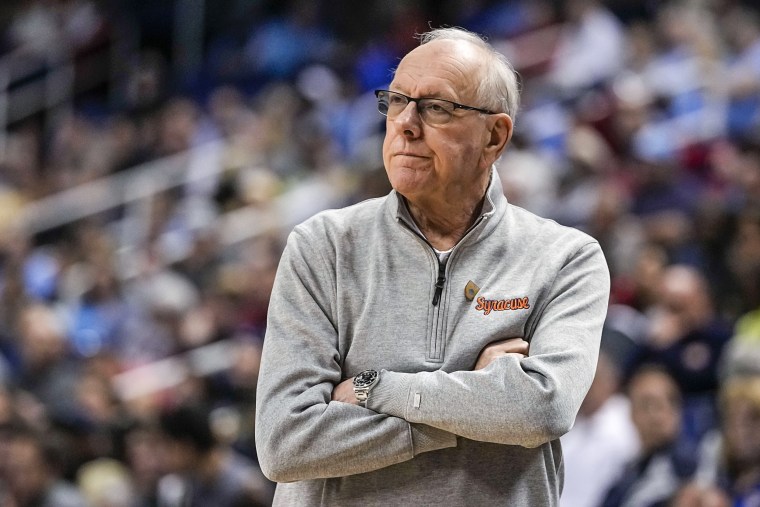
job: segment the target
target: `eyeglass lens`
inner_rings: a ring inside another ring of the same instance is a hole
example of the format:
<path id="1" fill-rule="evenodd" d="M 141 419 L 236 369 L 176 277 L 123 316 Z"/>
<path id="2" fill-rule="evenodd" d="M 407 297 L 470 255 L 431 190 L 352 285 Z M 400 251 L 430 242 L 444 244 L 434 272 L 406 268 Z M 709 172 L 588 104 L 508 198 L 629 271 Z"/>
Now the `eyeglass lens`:
<path id="1" fill-rule="evenodd" d="M 454 104 L 441 99 L 427 98 L 413 99 L 416 104 L 417 110 L 423 121 L 429 124 L 441 124 L 446 123 L 451 120 L 454 110 Z M 398 93 L 386 91 L 377 91 L 378 109 L 380 113 L 387 116 L 391 119 L 395 119 L 400 113 L 404 111 L 410 102 L 410 98 Z"/>

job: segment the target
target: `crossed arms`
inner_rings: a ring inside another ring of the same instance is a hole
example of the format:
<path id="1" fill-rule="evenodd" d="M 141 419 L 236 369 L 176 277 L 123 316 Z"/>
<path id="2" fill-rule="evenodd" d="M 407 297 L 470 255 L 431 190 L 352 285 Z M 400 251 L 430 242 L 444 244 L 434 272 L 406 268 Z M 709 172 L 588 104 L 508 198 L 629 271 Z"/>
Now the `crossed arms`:
<path id="1" fill-rule="evenodd" d="M 489 344 L 481 352 L 472 371 L 481 370 L 485 368 L 498 358 L 511 356 L 520 359 L 528 355 L 529 343 L 518 337 L 495 341 Z M 354 393 L 353 386 L 353 377 L 339 383 L 332 392 L 331 401 L 336 401 L 358 405 L 360 404 Z"/>
<path id="2" fill-rule="evenodd" d="M 403 373 L 384 370 L 366 408 L 356 406 L 349 381 L 343 378 L 336 328 L 331 319 L 335 297 L 330 288 L 335 266 L 317 254 L 307 239 L 294 232 L 283 255 L 273 291 L 257 395 L 256 442 L 261 468 L 272 481 L 283 482 L 352 475 L 378 469 L 412 459 L 421 453 L 457 446 L 457 437 L 501 444 L 534 447 L 558 438 L 572 426 L 577 410 L 593 378 L 601 328 L 606 308 L 609 280 L 601 251 L 596 243 L 588 243 L 569 257 L 556 277 L 531 338 L 530 355 L 524 341 L 507 337 L 483 348 L 472 371 Z M 416 407 L 414 395 L 420 395 L 425 403 Z"/>

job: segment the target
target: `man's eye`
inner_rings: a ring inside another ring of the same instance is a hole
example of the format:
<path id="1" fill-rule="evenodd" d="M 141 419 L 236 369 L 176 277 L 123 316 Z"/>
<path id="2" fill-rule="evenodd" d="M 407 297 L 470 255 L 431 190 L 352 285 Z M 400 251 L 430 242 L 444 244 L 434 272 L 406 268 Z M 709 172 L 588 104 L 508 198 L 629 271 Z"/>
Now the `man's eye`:
<path id="1" fill-rule="evenodd" d="M 425 109 L 430 112 L 438 114 L 443 113 L 447 113 L 448 111 L 444 105 L 440 103 L 436 102 L 431 102 L 426 104 L 425 105 Z"/>
<path id="2" fill-rule="evenodd" d="M 395 95 L 390 95 L 389 99 L 389 103 L 392 105 L 401 105 L 406 104 L 407 101 L 404 97 Z"/>

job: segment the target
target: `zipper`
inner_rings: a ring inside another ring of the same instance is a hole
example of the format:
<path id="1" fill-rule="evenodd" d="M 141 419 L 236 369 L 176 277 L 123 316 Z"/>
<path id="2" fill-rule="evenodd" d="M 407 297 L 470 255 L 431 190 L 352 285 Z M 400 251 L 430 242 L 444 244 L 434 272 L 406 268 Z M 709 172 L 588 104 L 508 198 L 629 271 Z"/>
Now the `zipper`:
<path id="1" fill-rule="evenodd" d="M 443 328 L 445 328 L 445 310 L 442 303 L 443 290 L 446 282 L 446 271 L 454 259 L 459 248 L 480 224 L 489 219 L 493 212 L 489 212 L 480 216 L 468 229 L 458 243 L 452 249 L 445 264 L 441 261 L 430 242 L 414 227 L 408 222 L 406 217 L 402 215 L 397 216 L 400 225 L 427 247 L 437 262 L 438 266 L 438 271 L 434 286 L 434 293 L 432 301 L 433 314 L 428 337 L 428 345 L 426 353 L 426 361 L 442 362 L 445 350 L 445 341 L 443 337 Z M 495 205 L 488 194 L 486 198 L 491 205 L 491 209 L 495 209 Z"/>
<path id="2" fill-rule="evenodd" d="M 432 306 L 438 306 L 446 280 L 445 268 L 453 255 L 454 251 L 452 249 L 446 264 L 442 263 L 435 250 L 429 242 L 423 237 L 415 233 L 419 237 L 432 249 L 438 264 L 438 275 L 434 286 L 435 290 L 432 302 Z M 480 223 L 488 218 L 488 215 L 483 215 L 468 229 L 463 237 L 460 241 L 461 244 L 469 235 Z M 453 249 L 456 249 L 457 244 Z"/>
<path id="3" fill-rule="evenodd" d="M 401 224 L 428 247 L 430 248 L 437 261 L 438 267 L 438 274 L 434 285 L 435 289 L 432 301 L 432 306 L 436 306 L 439 304 L 444 286 L 446 281 L 445 270 L 445 265 L 440 260 L 432 245 L 428 242 L 426 238 L 416 231 L 402 220 L 401 219 Z M 464 241 L 469 234 L 483 221 L 487 219 L 488 215 L 483 215 L 467 230 L 460 242 Z M 448 260 L 451 260 L 451 256 L 454 252 L 452 251 Z M 453 249 L 456 249 L 457 244 Z"/>
<path id="4" fill-rule="evenodd" d="M 443 263 L 438 258 L 438 275 L 437 279 L 435 283 L 435 291 L 434 296 L 432 302 L 432 306 L 437 306 L 440 300 L 445 282 L 446 281 L 445 274 L 445 267 Z"/>

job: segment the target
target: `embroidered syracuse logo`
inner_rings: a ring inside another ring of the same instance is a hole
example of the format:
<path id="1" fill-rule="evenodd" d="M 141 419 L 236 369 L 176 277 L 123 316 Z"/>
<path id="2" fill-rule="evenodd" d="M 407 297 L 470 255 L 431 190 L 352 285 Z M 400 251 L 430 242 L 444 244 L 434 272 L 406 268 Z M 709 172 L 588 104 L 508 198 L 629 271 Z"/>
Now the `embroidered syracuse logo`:
<path id="1" fill-rule="evenodd" d="M 474 309 L 478 311 L 483 311 L 484 315 L 487 315 L 493 311 L 521 310 L 530 308 L 529 296 L 516 298 L 493 300 L 482 297 L 477 298 L 477 304 Z"/>

